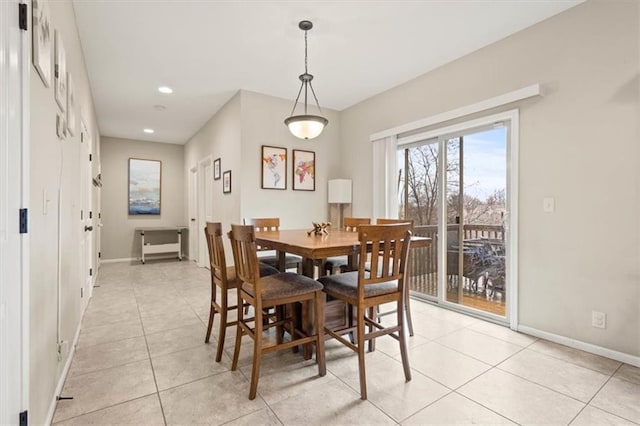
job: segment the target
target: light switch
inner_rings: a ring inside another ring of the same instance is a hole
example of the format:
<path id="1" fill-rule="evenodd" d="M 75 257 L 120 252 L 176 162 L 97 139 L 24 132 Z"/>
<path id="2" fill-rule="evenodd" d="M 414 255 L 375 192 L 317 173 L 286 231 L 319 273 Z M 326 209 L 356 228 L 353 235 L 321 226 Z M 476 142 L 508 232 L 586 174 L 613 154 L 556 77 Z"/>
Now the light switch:
<path id="1" fill-rule="evenodd" d="M 546 213 L 553 213 L 555 209 L 555 201 L 553 197 L 547 197 L 543 198 L 543 211 Z"/>

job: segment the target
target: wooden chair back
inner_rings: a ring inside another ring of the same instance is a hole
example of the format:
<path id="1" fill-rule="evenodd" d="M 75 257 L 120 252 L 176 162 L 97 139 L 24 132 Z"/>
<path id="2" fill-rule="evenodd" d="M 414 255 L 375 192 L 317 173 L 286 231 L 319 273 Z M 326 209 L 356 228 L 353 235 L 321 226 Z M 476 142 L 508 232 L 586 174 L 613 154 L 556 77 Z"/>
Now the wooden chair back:
<path id="1" fill-rule="evenodd" d="M 212 283 L 220 287 L 225 291 L 227 284 L 227 270 L 226 263 L 223 240 L 222 239 L 222 224 L 219 222 L 207 222 L 204 230 L 207 243 L 211 271 Z"/>
<path id="2" fill-rule="evenodd" d="M 343 221 L 344 221 L 344 227 L 346 231 L 355 232 L 357 232 L 360 225 L 367 225 L 371 223 L 371 219 L 369 218 L 361 218 L 349 217 L 345 217 Z"/>
<path id="3" fill-rule="evenodd" d="M 254 298 L 260 299 L 261 290 L 260 285 L 260 281 L 259 266 L 257 254 L 257 248 L 255 240 L 255 230 L 253 225 L 231 225 L 231 231 L 229 232 L 234 260 L 236 273 L 236 278 L 241 286 L 245 283 L 253 287 Z"/>
<path id="4" fill-rule="evenodd" d="M 379 218 L 376 220 L 376 224 L 396 224 L 409 223 L 411 226 L 410 230 L 413 230 L 414 224 L 414 220 L 412 219 L 395 219 L 383 218 Z"/>
<path id="5" fill-rule="evenodd" d="M 397 223 L 395 224 L 373 225 L 361 225 L 358 230 L 360 245 L 360 261 L 358 277 L 359 284 L 367 285 L 398 280 L 398 291 L 403 292 L 405 269 L 408 257 L 411 234 L 411 225 L 407 223 Z M 379 254 L 379 256 L 371 256 L 371 266 L 367 269 L 366 255 L 368 251 Z M 364 296 L 364 286 L 358 285 L 359 298 Z"/>
<path id="6" fill-rule="evenodd" d="M 280 218 L 252 218 L 245 220 L 245 224 L 252 225 L 256 231 L 260 232 L 269 231 L 278 231 L 280 226 Z M 257 245 L 256 247 L 258 251 L 262 251 L 271 250 L 271 248 L 264 246 Z"/>

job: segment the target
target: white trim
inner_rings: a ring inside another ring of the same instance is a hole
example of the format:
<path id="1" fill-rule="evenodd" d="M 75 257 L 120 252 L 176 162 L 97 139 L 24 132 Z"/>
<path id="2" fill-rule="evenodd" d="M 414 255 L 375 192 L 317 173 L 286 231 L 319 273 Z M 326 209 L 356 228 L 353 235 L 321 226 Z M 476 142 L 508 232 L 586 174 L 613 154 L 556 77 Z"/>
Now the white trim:
<path id="1" fill-rule="evenodd" d="M 101 264 L 119 263 L 124 262 L 128 262 L 139 261 L 139 259 L 133 258 L 118 258 L 114 259 L 103 259 L 101 260 Z"/>
<path id="2" fill-rule="evenodd" d="M 55 411 L 57 404 L 57 398 L 60 394 L 62 390 L 64 384 L 74 356 L 76 347 L 78 340 L 85 311 L 82 314 L 78 323 L 77 329 L 71 346 L 69 352 L 68 356 L 61 374 L 58 380 L 53 397 L 47 415 L 45 423 L 47 425 L 51 425 Z"/>
<path id="3" fill-rule="evenodd" d="M 640 357 L 633 355 L 617 351 L 600 346 L 573 339 L 568 337 L 551 333 L 527 326 L 520 325 L 517 330 L 518 331 L 526 334 L 570 347 L 625 363 L 633 366 L 640 367 Z"/>
<path id="4" fill-rule="evenodd" d="M 528 98 L 542 95 L 541 85 L 538 83 L 532 85 L 469 105 L 448 111 L 429 117 L 402 125 L 373 134 L 369 137 L 371 142 L 388 137 L 397 135 L 444 122 L 450 120 L 470 115 L 479 112 L 502 106 Z"/>
<path id="5" fill-rule="evenodd" d="M 519 215 L 518 211 L 519 201 L 519 110 L 515 109 L 504 113 L 510 116 L 507 136 L 508 140 L 507 148 L 509 157 L 507 167 L 507 194 L 508 198 L 507 215 L 505 222 L 507 225 L 506 234 L 508 245 L 506 248 L 508 263 L 507 267 L 508 275 L 507 279 L 509 284 L 507 288 L 510 293 L 507 300 L 508 315 L 510 329 L 517 330 L 518 324 L 519 286 L 518 278 L 519 244 Z"/>

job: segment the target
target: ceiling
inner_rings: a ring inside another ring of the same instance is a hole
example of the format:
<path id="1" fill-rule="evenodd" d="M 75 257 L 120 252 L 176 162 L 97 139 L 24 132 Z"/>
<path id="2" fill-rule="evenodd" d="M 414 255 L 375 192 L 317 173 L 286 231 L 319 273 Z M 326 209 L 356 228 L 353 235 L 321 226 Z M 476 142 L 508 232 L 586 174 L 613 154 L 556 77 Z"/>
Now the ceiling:
<path id="1" fill-rule="evenodd" d="M 485 46 L 578 4 L 580 0 L 552 0 L 308 1 L 217 1 L 161 0 L 114 1 L 74 0 L 74 7 L 101 135 L 115 137 L 184 144 L 240 89 L 248 90 L 291 100 L 292 106 L 299 87 L 298 75 L 304 71 L 304 33 L 296 26 L 300 20 L 310 19 L 315 25 L 308 35 L 309 51 L 309 72 L 315 76 L 313 85 L 322 107 L 341 110 Z M 157 88 L 164 85 L 172 87 L 174 94 L 161 94 Z M 143 128 L 154 128 L 155 134 L 143 134 Z"/>

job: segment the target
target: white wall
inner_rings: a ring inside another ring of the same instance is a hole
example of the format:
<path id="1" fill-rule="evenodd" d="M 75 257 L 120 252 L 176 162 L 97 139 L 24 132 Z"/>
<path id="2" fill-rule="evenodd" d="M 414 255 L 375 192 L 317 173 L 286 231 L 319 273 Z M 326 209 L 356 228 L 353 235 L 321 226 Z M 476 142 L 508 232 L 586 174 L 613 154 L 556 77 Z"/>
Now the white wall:
<path id="1" fill-rule="evenodd" d="M 323 113 L 330 122 L 320 136 L 312 140 L 304 141 L 293 136 L 283 122 L 290 114 L 293 105 L 291 101 L 242 90 L 241 95 L 242 123 L 242 199 L 241 212 L 242 218 L 263 217 L 280 217 L 281 228 L 286 229 L 312 228 L 312 222 L 326 221 L 328 209 L 327 198 L 327 180 L 340 177 L 339 170 L 342 160 L 339 155 L 340 149 L 340 120 L 338 112 L 323 108 Z M 275 190 L 261 189 L 262 144 L 287 148 L 287 190 Z M 314 151 L 316 156 L 316 191 L 293 191 L 293 149 Z"/>
<path id="2" fill-rule="evenodd" d="M 330 122 L 321 136 L 311 141 L 302 141 L 292 136 L 282 121 L 290 114 L 293 102 L 282 99 L 243 90 L 238 92 L 185 146 L 185 193 L 188 193 L 188 179 L 191 168 L 197 165 L 200 160 L 210 155 L 212 159 L 221 158 L 221 171 L 232 170 L 232 194 L 222 194 L 222 180 L 214 181 L 213 208 L 214 220 L 223 222 L 223 230 L 229 229 L 231 224 L 240 224 L 244 218 L 259 217 L 281 217 L 281 228 L 311 228 L 311 221 L 325 221 L 327 214 L 326 180 L 337 177 L 340 163 L 339 153 L 339 139 L 340 119 L 336 111 L 322 109 Z M 287 190 L 261 189 L 261 145 L 285 147 L 289 157 L 287 161 Z M 316 151 L 316 191 L 292 191 L 292 149 Z M 227 262 L 232 265 L 231 249 L 225 237 Z"/>
<path id="3" fill-rule="evenodd" d="M 139 259 L 141 252 L 141 244 L 140 235 L 135 232 L 135 227 L 152 227 L 181 226 L 187 224 L 183 206 L 188 201 L 184 190 L 184 146 L 180 145 L 106 137 L 103 136 L 101 141 L 102 193 L 102 215 L 103 231 L 101 248 L 102 260 L 130 258 Z M 156 216 L 152 215 L 128 215 L 128 166 L 129 158 L 156 160 L 161 161 L 161 214 Z M 147 234 L 144 239 L 153 243 L 175 242 L 177 237 L 175 232 Z M 184 238 L 183 245 L 185 252 L 188 246 L 187 238 Z"/>
<path id="4" fill-rule="evenodd" d="M 373 133 L 476 102 L 539 82 L 546 96 L 514 105 L 520 109 L 519 260 L 519 321 L 522 325 L 633 355 L 640 356 L 640 266 L 639 129 L 639 7 L 636 1 L 589 1 L 514 35 L 341 112 L 342 172 L 354 180 L 354 216 L 369 216 L 372 211 L 372 145 L 368 138 Z M 607 313 L 607 328 L 603 330 L 591 327 L 591 310 Z M 553 214 L 543 214 L 542 199 L 547 196 L 555 197 L 557 211 Z"/>
<path id="5" fill-rule="evenodd" d="M 56 135 L 56 115 L 59 111 L 54 96 L 54 85 L 45 87 L 35 69 L 30 66 L 31 105 L 30 188 L 30 372 L 30 395 L 29 418 L 31 424 L 44 424 L 54 398 L 55 388 L 67 359 L 57 360 L 57 302 L 58 246 L 58 209 L 60 205 L 61 267 L 61 340 L 72 342 L 81 318 L 80 240 L 83 236 L 80 220 L 81 201 L 80 194 L 80 134 L 79 125 L 75 136 L 59 141 Z M 95 153 L 100 140 L 94 109 L 72 5 L 70 1 L 49 2 L 51 17 L 51 31 L 59 30 L 66 50 L 67 70 L 73 75 L 77 106 L 76 114 L 78 123 L 83 119 L 92 135 Z M 44 210 L 43 191 L 50 201 Z M 58 188 L 63 192 L 58 204 Z"/>

